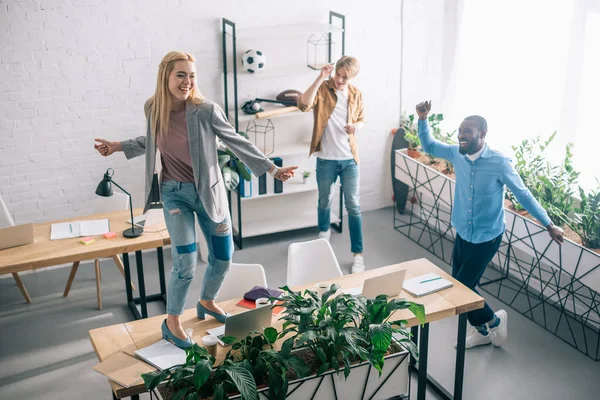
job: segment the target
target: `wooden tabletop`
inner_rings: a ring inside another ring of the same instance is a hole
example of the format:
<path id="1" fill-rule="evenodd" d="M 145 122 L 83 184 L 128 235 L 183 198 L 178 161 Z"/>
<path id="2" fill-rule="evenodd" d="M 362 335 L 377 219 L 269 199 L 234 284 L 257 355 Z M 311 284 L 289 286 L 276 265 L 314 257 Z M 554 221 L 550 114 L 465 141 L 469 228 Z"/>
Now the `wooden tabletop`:
<path id="1" fill-rule="evenodd" d="M 454 286 L 429 295 L 417 298 L 404 291 L 398 297 L 413 301 L 425 305 L 426 322 L 432 322 L 484 307 L 484 299 L 466 287 L 426 259 L 419 259 L 411 261 L 366 271 L 362 273 L 347 275 L 329 280 L 329 282 L 339 284 L 343 290 L 361 286 L 365 279 L 386 274 L 402 269 L 407 269 L 407 279 L 433 272 L 453 282 Z M 131 354 L 134 350 L 146 347 L 162 339 L 160 327 L 167 315 L 161 315 L 151 318 L 95 329 L 89 331 L 90 340 L 97 356 L 100 361 L 107 359 L 121 351 L 127 352 Z M 182 322 L 184 329 L 193 328 L 193 341 L 200 343 L 207 330 L 221 325 L 214 319 L 209 317 L 204 321 L 197 320 L 195 303 L 193 308 L 186 310 L 182 316 Z M 125 388 L 109 380 L 116 397 L 121 398 L 145 392 L 144 384 Z M 407 319 L 409 326 L 415 326 L 420 322 L 407 309 L 395 312 L 393 319 Z M 239 299 L 221 302 L 220 306 L 226 311 L 232 314 L 243 312 L 248 310 L 235 305 Z M 229 349 L 225 347 L 218 346 L 217 357 L 217 363 L 221 362 Z M 279 316 L 273 316 L 273 326 L 280 330 L 282 322 L 278 320 Z M 293 288 L 296 290 L 313 289 L 314 283 Z"/>
<path id="2" fill-rule="evenodd" d="M 78 261 L 109 257 L 120 254 L 159 247 L 171 243 L 166 229 L 161 231 L 154 228 L 154 232 L 145 231 L 143 235 L 137 238 L 125 238 L 122 233 L 126 229 L 130 228 L 130 211 L 118 211 L 87 216 L 83 217 L 44 223 L 34 225 L 34 243 L 26 245 L 0 250 L 0 274 L 4 274 L 39 268 Z M 70 222 L 78 220 L 92 220 L 108 218 L 110 222 L 110 230 L 117 233 L 117 237 L 113 239 L 106 239 L 102 235 L 93 237 L 97 240 L 93 244 L 85 245 L 80 243 L 80 238 L 61 239 L 50 241 L 51 224 L 56 223 Z M 134 209 L 134 215 L 141 215 L 143 209 Z"/>

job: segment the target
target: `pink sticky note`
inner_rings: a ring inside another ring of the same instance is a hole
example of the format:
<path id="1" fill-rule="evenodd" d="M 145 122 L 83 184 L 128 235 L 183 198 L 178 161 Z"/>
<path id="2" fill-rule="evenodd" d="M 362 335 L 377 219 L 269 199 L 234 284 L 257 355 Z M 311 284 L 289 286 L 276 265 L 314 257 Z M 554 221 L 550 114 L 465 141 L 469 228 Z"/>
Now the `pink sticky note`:
<path id="1" fill-rule="evenodd" d="M 82 244 L 88 245 L 95 242 L 95 239 L 91 237 L 83 237 L 85 238 L 81 238 L 80 240 Z"/>
<path id="2" fill-rule="evenodd" d="M 114 232 L 108 232 L 104 234 L 104 237 L 107 239 L 111 239 L 116 238 L 117 234 Z"/>

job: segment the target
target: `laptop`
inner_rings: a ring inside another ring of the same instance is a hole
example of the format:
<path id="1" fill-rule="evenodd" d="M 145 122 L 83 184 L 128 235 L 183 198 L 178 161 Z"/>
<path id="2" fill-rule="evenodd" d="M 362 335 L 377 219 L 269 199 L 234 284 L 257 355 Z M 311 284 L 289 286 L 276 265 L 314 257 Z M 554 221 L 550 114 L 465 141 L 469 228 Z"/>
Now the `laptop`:
<path id="1" fill-rule="evenodd" d="M 396 297 L 402 292 L 403 284 L 406 274 L 407 269 L 403 269 L 391 273 L 371 278 L 365 280 L 362 289 L 358 287 L 343 290 L 346 293 L 356 295 L 361 294 L 368 298 L 375 298 L 382 293 L 390 297 Z"/>
<path id="2" fill-rule="evenodd" d="M 238 314 L 232 315 L 226 319 L 225 324 L 216 328 L 206 330 L 211 336 L 215 336 L 222 346 L 227 346 L 221 339 L 226 336 L 231 336 L 241 340 L 249 333 L 253 331 L 261 331 L 265 328 L 271 326 L 272 314 L 271 306 L 265 306 L 246 311 Z"/>
<path id="3" fill-rule="evenodd" d="M 0 250 L 23 245 L 30 244 L 34 242 L 34 236 L 33 223 L 28 223 L 26 224 L 18 225 L 0 229 Z"/>

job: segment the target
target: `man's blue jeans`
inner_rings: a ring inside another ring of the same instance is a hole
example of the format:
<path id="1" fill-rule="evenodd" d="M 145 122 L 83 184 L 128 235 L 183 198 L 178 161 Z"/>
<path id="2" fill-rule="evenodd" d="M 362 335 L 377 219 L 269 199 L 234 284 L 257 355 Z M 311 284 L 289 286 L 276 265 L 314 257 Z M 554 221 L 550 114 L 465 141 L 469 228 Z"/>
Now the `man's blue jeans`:
<path id="1" fill-rule="evenodd" d="M 478 293 L 476 288 L 486 268 L 498 250 L 502 242 L 502 234 L 490 241 L 482 243 L 475 244 L 465 241 L 457 232 L 453 248 L 452 259 L 452 276 L 469 288 L 475 292 Z M 483 308 L 468 312 L 467 317 L 470 324 L 476 328 L 490 322 L 494 319 L 494 312 L 486 301 Z"/>
<path id="2" fill-rule="evenodd" d="M 319 231 L 327 231 L 330 226 L 330 214 L 333 197 L 332 189 L 339 175 L 348 215 L 350 236 L 351 242 L 351 251 L 354 253 L 363 253 L 362 232 L 362 219 L 359 200 L 359 182 L 360 178 L 359 167 L 353 159 L 347 160 L 328 160 L 317 158 L 316 176 L 317 180 L 319 194 L 318 207 L 318 227 Z"/>
<path id="3" fill-rule="evenodd" d="M 171 240 L 171 247 L 173 266 L 167 290 L 167 313 L 171 315 L 181 315 L 184 310 L 187 295 L 191 283 L 195 275 L 198 255 L 196 246 L 195 223 L 195 214 L 198 219 L 199 225 L 205 237 L 208 248 L 208 265 L 203 279 L 201 296 L 201 300 L 215 300 L 231 264 L 233 252 L 232 230 L 229 216 L 223 221 L 216 223 L 209 218 L 200 200 L 194 183 L 184 183 L 170 180 L 161 183 L 161 193 L 164 210 L 165 220 Z"/>

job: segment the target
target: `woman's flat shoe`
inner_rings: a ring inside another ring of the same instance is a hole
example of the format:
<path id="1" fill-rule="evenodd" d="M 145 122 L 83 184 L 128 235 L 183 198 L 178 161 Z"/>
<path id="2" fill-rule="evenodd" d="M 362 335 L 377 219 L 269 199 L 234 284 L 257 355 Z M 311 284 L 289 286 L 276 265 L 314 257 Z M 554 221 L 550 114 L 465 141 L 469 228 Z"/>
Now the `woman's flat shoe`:
<path id="1" fill-rule="evenodd" d="M 200 320 L 204 320 L 206 315 L 207 314 L 211 316 L 221 323 L 225 323 L 225 321 L 230 315 L 229 313 L 221 314 L 210 310 L 205 307 L 199 302 L 197 304 L 197 315 Z"/>
<path id="2" fill-rule="evenodd" d="M 185 341 L 181 339 L 176 336 L 169 330 L 165 319 L 162 324 L 161 327 L 162 334 L 164 339 L 170 342 L 179 348 L 184 349 L 192 347 L 194 343 L 189 336 Z"/>

